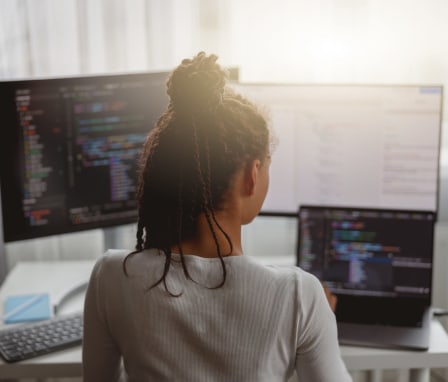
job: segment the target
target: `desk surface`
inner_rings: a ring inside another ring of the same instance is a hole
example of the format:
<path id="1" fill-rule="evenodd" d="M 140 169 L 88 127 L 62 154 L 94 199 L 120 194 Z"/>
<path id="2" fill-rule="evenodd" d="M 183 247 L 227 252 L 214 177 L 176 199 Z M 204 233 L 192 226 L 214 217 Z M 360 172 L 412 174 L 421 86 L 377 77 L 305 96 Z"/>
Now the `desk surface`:
<path id="1" fill-rule="evenodd" d="M 7 276 L 0 290 L 0 316 L 3 316 L 3 302 L 6 296 L 16 294 L 50 292 L 51 303 L 56 302 L 71 286 L 76 285 L 80 282 L 88 280 L 94 263 L 93 261 L 73 261 L 45 262 L 23 262 L 16 265 Z M 19 378 L 34 377 L 38 378 L 53 377 L 81 377 L 81 346 L 72 348 L 18 363 L 6 363 L 0 360 L 0 374 L 2 378 Z M 61 307 L 61 313 L 70 313 L 82 309 L 84 296 L 80 293 Z"/>
<path id="2" fill-rule="evenodd" d="M 69 287 L 89 278 L 94 261 L 62 261 L 60 262 L 27 262 L 19 263 L 8 275 L 0 290 L 0 314 L 3 315 L 3 300 L 8 295 L 14 294 L 55 291 L 51 295 L 52 302 L 58 300 L 61 293 L 65 292 Z M 440 322 L 434 320 L 432 324 L 430 346 L 429 350 L 425 352 L 352 346 L 341 346 L 342 355 L 349 370 L 394 369 L 438 368 L 447 367 L 448 363 L 448 336 Z M 81 346 L 76 347 L 22 362 L 8 364 L 0 360 L 0 374 L 2 378 L 49 377 L 81 377 Z M 63 306 L 61 312 L 66 313 L 79 311 L 83 304 L 83 296 L 81 293 Z"/>

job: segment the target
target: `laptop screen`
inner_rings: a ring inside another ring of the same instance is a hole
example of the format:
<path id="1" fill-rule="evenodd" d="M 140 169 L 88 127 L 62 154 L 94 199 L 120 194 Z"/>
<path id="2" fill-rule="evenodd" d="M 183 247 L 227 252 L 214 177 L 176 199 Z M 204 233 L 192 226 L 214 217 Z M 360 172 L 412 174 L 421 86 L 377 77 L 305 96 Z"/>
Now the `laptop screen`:
<path id="1" fill-rule="evenodd" d="M 434 212 L 330 207 L 312 206 L 301 206 L 299 213 L 299 229 L 297 251 L 297 264 L 303 269 L 315 275 L 322 281 L 337 295 L 421 298 L 430 302 L 431 296 L 433 248 L 433 240 L 435 217 Z"/>

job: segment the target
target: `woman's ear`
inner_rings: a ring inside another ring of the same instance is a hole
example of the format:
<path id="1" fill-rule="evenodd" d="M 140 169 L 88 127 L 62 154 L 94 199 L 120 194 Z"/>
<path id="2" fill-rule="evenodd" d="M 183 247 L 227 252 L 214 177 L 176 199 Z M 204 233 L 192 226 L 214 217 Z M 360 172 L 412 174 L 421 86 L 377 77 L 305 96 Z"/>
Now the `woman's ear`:
<path id="1" fill-rule="evenodd" d="M 250 196 L 254 194 L 255 191 L 261 165 L 261 161 L 258 159 L 256 159 L 251 161 L 247 164 L 244 176 L 244 182 L 246 195 Z"/>

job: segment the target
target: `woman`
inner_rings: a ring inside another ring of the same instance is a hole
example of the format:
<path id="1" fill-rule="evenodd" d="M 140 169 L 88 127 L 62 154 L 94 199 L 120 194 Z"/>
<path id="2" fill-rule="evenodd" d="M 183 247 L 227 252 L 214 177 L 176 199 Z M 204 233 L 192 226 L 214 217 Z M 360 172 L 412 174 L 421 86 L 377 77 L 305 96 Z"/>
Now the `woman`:
<path id="1" fill-rule="evenodd" d="M 315 277 L 295 267 L 267 267 L 244 255 L 241 243 L 241 227 L 254 219 L 260 210 L 268 189 L 271 139 L 265 118 L 253 104 L 227 87 L 225 73 L 216 62 L 217 56 L 200 53 L 192 59 L 185 59 L 171 74 L 167 83 L 169 106 L 149 135 L 142 154 L 138 199 L 139 203 L 136 251 L 130 253 L 119 251 L 109 252 L 98 261 L 93 271 L 86 296 L 83 353 L 84 381 L 119 381 L 119 375 L 130 381 L 288 381 L 296 371 L 301 381 L 350 381 L 350 377 L 340 357 L 335 320 L 320 283 Z"/>

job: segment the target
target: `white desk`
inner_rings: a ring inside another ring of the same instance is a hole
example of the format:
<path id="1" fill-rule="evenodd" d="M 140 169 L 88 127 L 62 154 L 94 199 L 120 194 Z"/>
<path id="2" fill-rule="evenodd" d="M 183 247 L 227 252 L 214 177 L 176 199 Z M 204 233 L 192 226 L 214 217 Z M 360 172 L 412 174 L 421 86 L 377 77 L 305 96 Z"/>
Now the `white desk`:
<path id="1" fill-rule="evenodd" d="M 432 321 L 430 349 L 424 352 L 406 351 L 350 346 L 341 346 L 341 352 L 348 369 L 352 371 L 370 370 L 370 381 L 381 381 L 381 371 L 389 369 L 401 369 L 400 381 L 410 381 L 429 382 L 429 368 L 448 368 L 448 336 L 439 321 Z M 10 272 L 0 290 L 0 314 L 3 315 L 3 301 L 6 295 L 36 292 L 50 292 L 52 299 L 56 300 L 60 294 L 70 286 L 88 278 L 93 265 L 93 261 L 67 261 L 63 262 L 28 262 L 20 263 Z M 22 362 L 8 364 L 0 360 L 0 380 L 10 378 L 81 377 L 81 346 L 70 349 Z M 62 312 L 70 312 L 77 311 L 82 308 L 83 298 L 82 293 L 64 306 Z"/>
<path id="2" fill-rule="evenodd" d="M 89 278 L 94 262 L 90 261 L 63 261 L 59 262 L 23 262 L 16 265 L 8 275 L 0 289 L 0 315 L 3 316 L 3 302 L 6 296 L 14 294 L 21 294 L 45 292 L 50 292 L 52 302 L 57 301 L 60 295 L 71 286 Z M 77 377 L 81 376 L 81 346 L 72 348 L 18 363 L 6 363 L 0 360 L 0 379 L 14 378 Z M 61 307 L 61 313 L 67 313 L 82 310 L 84 296 L 81 294 L 76 296 Z"/>
<path id="3" fill-rule="evenodd" d="M 448 368 L 448 335 L 439 321 L 434 320 L 431 325 L 431 334 L 429 350 L 424 352 L 416 351 L 397 350 L 350 346 L 341 346 L 341 353 L 347 367 L 350 371 L 366 370 L 370 370 L 370 382 L 382 381 L 382 370 L 393 369 L 401 370 L 399 378 L 399 381 L 420 382 L 430 382 L 430 368 Z"/>

